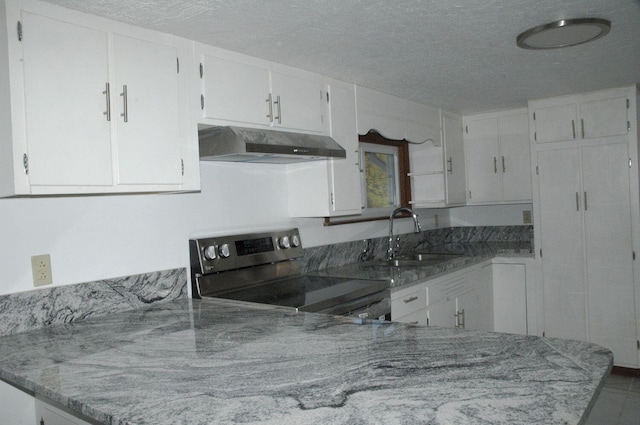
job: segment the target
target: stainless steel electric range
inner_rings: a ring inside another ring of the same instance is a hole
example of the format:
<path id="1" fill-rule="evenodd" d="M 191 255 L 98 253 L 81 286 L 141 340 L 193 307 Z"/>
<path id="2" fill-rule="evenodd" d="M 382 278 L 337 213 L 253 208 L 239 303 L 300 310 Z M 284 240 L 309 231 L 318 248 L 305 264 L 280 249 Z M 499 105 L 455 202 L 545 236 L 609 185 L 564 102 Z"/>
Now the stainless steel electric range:
<path id="1" fill-rule="evenodd" d="M 213 297 L 288 307 L 301 311 L 325 313 L 339 315 L 352 315 L 364 318 L 390 318 L 390 293 L 388 281 L 319 276 L 301 273 L 300 258 L 304 255 L 298 228 L 280 231 L 255 233 L 193 239 L 189 241 L 190 251 L 192 291 L 193 298 Z"/>

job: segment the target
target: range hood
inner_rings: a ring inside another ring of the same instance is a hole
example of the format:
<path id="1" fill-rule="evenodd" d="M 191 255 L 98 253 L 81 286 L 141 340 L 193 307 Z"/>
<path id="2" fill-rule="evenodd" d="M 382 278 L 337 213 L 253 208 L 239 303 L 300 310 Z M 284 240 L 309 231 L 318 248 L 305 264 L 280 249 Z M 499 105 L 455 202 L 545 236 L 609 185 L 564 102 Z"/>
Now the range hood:
<path id="1" fill-rule="evenodd" d="M 200 160 L 266 163 L 289 163 L 336 158 L 346 158 L 346 152 L 332 137 L 279 131 L 247 128 L 231 126 L 221 126 L 203 129 L 199 131 L 199 144 Z"/>

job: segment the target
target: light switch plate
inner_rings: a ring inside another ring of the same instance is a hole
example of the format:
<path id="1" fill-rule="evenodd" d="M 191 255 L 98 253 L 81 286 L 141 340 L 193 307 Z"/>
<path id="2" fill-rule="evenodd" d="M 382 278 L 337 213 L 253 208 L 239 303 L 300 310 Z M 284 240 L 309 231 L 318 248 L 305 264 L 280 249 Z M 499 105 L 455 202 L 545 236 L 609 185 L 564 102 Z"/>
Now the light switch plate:
<path id="1" fill-rule="evenodd" d="M 37 255 L 31 257 L 32 269 L 34 285 L 35 287 L 52 284 L 51 260 L 49 254 L 45 254 L 43 255 Z"/>

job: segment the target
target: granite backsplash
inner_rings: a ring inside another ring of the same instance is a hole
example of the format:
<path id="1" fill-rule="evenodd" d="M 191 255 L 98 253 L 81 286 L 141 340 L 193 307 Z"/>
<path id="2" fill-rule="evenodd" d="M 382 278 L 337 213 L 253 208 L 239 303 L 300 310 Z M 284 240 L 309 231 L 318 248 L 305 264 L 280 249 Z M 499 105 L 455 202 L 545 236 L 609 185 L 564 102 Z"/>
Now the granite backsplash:
<path id="1" fill-rule="evenodd" d="M 0 296 L 0 335 L 14 334 L 54 324 L 69 323 L 74 321 L 147 306 L 187 297 L 187 268 L 178 268 L 123 277 L 40 289 Z M 409 252 L 481 242 L 497 242 L 530 247 L 533 242 L 533 229 L 530 225 L 514 226 L 457 227 L 427 230 L 416 234 L 412 233 L 400 235 L 400 255 Z M 303 272 L 311 272 L 384 257 L 388 246 L 388 237 L 373 238 L 317 247 L 306 248 L 301 263 Z"/>
<path id="2" fill-rule="evenodd" d="M 435 248 L 454 249 L 458 246 L 482 242 L 502 244 L 532 251 L 533 245 L 533 225 L 515 225 L 513 226 L 495 226 L 453 227 L 427 230 L 419 233 L 400 234 L 400 250 L 396 253 L 400 255 L 412 252 L 427 251 Z M 365 261 L 384 258 L 388 247 L 388 237 L 374 238 L 309 248 L 305 248 L 304 256 L 302 260 L 302 268 L 304 272 L 309 272 L 347 265 L 360 261 Z"/>

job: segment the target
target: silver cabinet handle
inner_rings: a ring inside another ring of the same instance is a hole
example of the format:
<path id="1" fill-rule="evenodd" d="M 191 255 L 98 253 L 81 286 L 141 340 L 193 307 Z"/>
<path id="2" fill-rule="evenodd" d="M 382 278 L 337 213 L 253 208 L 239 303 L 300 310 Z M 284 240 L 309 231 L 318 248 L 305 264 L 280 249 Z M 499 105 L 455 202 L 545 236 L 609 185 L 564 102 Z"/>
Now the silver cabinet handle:
<path id="1" fill-rule="evenodd" d="M 448 166 L 447 171 L 451 174 L 452 174 L 453 168 L 452 161 L 452 157 L 449 157 L 448 161 L 447 159 Z"/>
<path id="2" fill-rule="evenodd" d="M 464 309 L 460 310 L 462 311 L 457 311 L 454 316 L 455 316 L 455 327 L 458 328 L 464 329 L 465 328 L 464 317 Z"/>
<path id="3" fill-rule="evenodd" d="M 584 140 L 585 136 L 584 123 L 584 119 L 581 119 L 581 127 L 582 137 Z"/>
<path id="4" fill-rule="evenodd" d="M 500 157 L 502 158 L 502 170 L 504 174 L 506 171 L 505 158 L 504 156 Z"/>
<path id="5" fill-rule="evenodd" d="M 110 84 L 108 81 L 105 85 L 105 90 L 101 93 L 105 95 L 106 101 L 106 111 L 103 113 L 106 117 L 107 121 L 111 121 L 110 94 Z"/>
<path id="6" fill-rule="evenodd" d="M 573 139 L 577 138 L 576 137 L 575 121 L 573 120 L 571 121 L 572 125 Z"/>
<path id="7" fill-rule="evenodd" d="M 586 211 L 588 210 L 587 193 L 585 190 L 583 194 L 584 198 L 584 210 Z"/>
<path id="8" fill-rule="evenodd" d="M 497 173 L 497 157 L 494 157 L 494 173 Z"/>
<path id="9" fill-rule="evenodd" d="M 577 191 L 576 194 L 576 210 L 579 211 L 580 205 L 579 197 L 579 193 Z"/>
<path id="10" fill-rule="evenodd" d="M 128 121 L 128 94 L 127 85 L 123 85 L 123 90 L 121 94 L 119 95 L 123 97 L 123 112 L 120 114 L 123 118 L 123 120 L 126 124 Z"/>
<path id="11" fill-rule="evenodd" d="M 272 98 L 272 94 L 268 92 L 268 96 L 266 100 L 264 101 L 268 103 L 268 108 L 269 112 L 266 117 L 268 118 L 270 123 L 273 122 L 273 113 Z"/>
<path id="12" fill-rule="evenodd" d="M 278 95 L 273 103 L 277 105 L 277 108 L 278 116 L 276 117 L 273 118 L 278 121 L 278 125 L 282 123 L 281 104 L 281 100 L 279 95 Z"/>
<path id="13" fill-rule="evenodd" d="M 418 299 L 418 297 L 416 296 L 412 297 L 410 297 L 406 299 L 403 299 L 404 304 L 405 303 L 409 303 L 414 301 Z"/>

